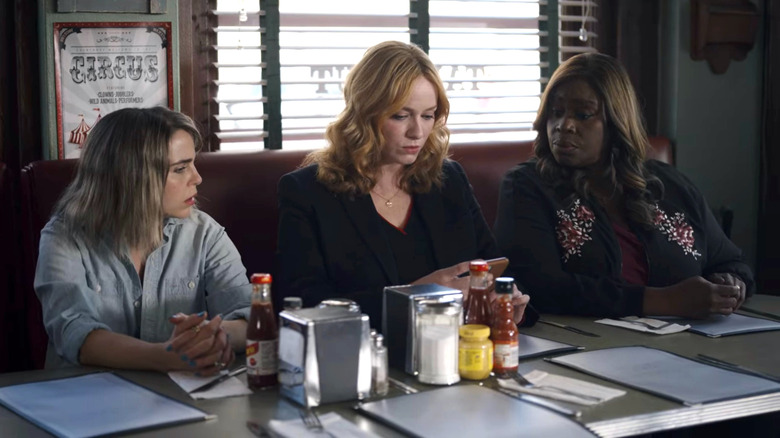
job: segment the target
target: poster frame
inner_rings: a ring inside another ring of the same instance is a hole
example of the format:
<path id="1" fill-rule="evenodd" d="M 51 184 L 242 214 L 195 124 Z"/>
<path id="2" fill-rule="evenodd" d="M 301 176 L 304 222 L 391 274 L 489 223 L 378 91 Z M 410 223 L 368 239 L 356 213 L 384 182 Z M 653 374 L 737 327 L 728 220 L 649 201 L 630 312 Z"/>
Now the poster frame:
<path id="1" fill-rule="evenodd" d="M 75 105 L 84 105 L 84 102 L 72 102 L 64 100 L 63 86 L 62 58 L 71 54 L 67 42 L 68 37 L 74 34 L 82 33 L 82 29 L 86 28 L 93 32 L 98 29 L 103 29 L 107 31 L 132 30 L 145 33 L 156 32 L 162 39 L 161 49 L 165 52 L 166 79 L 155 82 L 160 87 L 165 87 L 165 94 L 167 98 L 167 105 L 170 109 L 174 109 L 174 96 L 172 51 L 172 23 L 168 21 L 139 21 L 137 22 L 53 22 L 54 66 L 56 109 L 57 151 L 59 160 L 66 158 L 65 153 L 64 130 L 64 110 Z M 133 47 L 134 38 L 125 44 L 113 47 L 129 48 Z M 139 106 L 132 104 L 128 104 L 127 107 Z M 100 113 L 102 117 L 108 113 Z"/>

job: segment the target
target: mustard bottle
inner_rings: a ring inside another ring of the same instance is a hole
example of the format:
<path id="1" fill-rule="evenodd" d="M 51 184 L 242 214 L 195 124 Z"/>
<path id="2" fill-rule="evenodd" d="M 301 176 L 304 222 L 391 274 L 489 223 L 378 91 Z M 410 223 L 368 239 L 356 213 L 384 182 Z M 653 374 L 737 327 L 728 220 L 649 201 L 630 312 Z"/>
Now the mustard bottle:
<path id="1" fill-rule="evenodd" d="M 488 377 L 493 367 L 493 342 L 489 339 L 490 329 L 488 326 L 479 324 L 467 324 L 460 327 L 459 332 L 460 337 L 459 344 L 459 373 L 462 378 L 472 380 L 481 380 Z"/>

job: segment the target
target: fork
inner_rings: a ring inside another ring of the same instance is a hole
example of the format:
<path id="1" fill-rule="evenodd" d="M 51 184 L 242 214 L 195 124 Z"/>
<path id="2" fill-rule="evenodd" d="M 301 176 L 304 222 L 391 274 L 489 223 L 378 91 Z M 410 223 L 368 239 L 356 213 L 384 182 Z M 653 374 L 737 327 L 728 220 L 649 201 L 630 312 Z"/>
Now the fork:
<path id="1" fill-rule="evenodd" d="M 541 389 L 551 390 L 564 394 L 574 396 L 580 398 L 597 402 L 601 402 L 603 400 L 599 397 L 568 390 L 554 386 L 542 385 L 537 385 L 531 382 L 519 373 L 515 373 L 510 377 L 522 386 L 526 388 Z"/>
<path id="2" fill-rule="evenodd" d="M 299 413 L 302 420 L 306 428 L 311 431 L 318 434 L 324 434 L 329 437 L 334 438 L 336 437 L 324 429 L 315 411 L 311 410 L 304 411 L 300 411 Z"/>
<path id="3" fill-rule="evenodd" d="M 674 322 L 668 321 L 660 325 L 654 325 L 647 323 L 643 321 L 631 319 L 621 319 L 622 321 L 627 322 L 631 324 L 639 325 L 651 330 L 659 330 L 667 327 L 673 324 Z"/>

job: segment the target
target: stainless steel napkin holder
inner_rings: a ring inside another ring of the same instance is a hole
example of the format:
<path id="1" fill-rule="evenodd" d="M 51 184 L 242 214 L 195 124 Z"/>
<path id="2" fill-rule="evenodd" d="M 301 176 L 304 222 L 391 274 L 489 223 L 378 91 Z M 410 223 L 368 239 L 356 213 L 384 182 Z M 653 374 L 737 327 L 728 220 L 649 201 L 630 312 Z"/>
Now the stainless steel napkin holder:
<path id="1" fill-rule="evenodd" d="M 388 361 L 390 366 L 398 369 L 402 369 L 408 374 L 417 375 L 418 371 L 416 325 L 416 314 L 415 309 L 416 303 L 422 300 L 430 300 L 453 301 L 463 305 L 463 296 L 462 291 L 435 284 L 388 286 L 383 289 L 382 331 L 388 351 Z"/>
<path id="2" fill-rule="evenodd" d="M 367 315 L 350 311 L 344 308 L 326 307 L 285 310 L 280 313 L 279 370 L 280 391 L 282 395 L 308 408 L 323 404 L 364 398 L 369 395 L 371 387 L 371 356 L 369 319 Z"/>

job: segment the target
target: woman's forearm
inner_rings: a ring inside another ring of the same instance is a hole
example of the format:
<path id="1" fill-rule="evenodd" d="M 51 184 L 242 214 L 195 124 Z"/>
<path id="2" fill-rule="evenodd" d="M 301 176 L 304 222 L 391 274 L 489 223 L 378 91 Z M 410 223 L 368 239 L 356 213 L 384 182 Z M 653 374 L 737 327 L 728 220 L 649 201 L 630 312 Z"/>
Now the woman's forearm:
<path id="1" fill-rule="evenodd" d="M 229 336 L 230 345 L 234 351 L 243 353 L 246 348 L 246 338 L 247 322 L 243 319 L 236 319 L 238 320 L 222 321 L 222 328 L 226 331 Z"/>
<path id="2" fill-rule="evenodd" d="M 91 331 L 87 336 L 79 352 L 79 360 L 81 365 L 87 365 L 126 369 L 149 370 L 164 372 L 175 369 L 186 369 L 187 363 L 174 353 L 167 351 L 164 343 L 151 343 L 129 336 L 101 329 Z"/>

